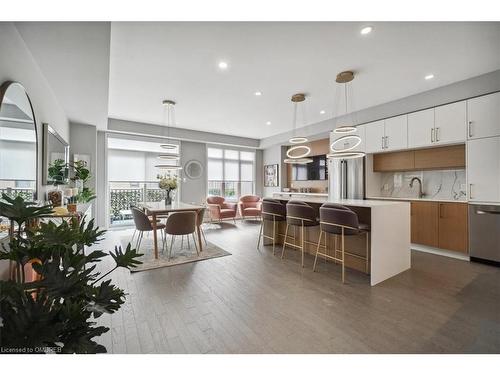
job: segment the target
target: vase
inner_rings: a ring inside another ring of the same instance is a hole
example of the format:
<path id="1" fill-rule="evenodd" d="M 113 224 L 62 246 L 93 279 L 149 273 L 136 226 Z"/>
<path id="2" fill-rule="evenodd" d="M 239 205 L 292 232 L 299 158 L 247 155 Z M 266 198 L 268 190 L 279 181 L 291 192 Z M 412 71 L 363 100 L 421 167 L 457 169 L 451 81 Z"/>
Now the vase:
<path id="1" fill-rule="evenodd" d="M 171 205 L 172 203 L 172 198 L 170 194 L 172 192 L 169 190 L 168 189 L 165 197 L 165 205 Z"/>

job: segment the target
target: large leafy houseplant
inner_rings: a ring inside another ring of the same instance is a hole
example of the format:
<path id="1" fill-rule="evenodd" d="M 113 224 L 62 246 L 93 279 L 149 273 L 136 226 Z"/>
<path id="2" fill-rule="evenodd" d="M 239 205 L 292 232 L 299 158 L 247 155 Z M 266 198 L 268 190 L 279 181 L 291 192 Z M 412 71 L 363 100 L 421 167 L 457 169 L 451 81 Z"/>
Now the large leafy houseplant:
<path id="1" fill-rule="evenodd" d="M 67 184 L 66 183 L 68 175 L 68 168 L 67 163 L 61 159 L 57 159 L 49 164 L 48 169 L 48 173 L 49 181 L 55 186 Z"/>
<path id="2" fill-rule="evenodd" d="M 79 222 L 75 219 L 69 222 L 63 221 L 60 225 L 53 222 L 38 223 L 39 218 L 52 212 L 50 206 L 40 207 L 19 197 L 13 199 L 3 194 L 0 203 L 0 215 L 9 218 L 17 228 L 6 245 L 0 246 L 0 260 L 10 260 L 14 271 L 10 280 L 0 282 L 0 347 L 3 352 L 35 353 L 40 352 L 75 353 L 97 353 L 106 351 L 105 347 L 95 342 L 94 338 L 106 332 L 110 329 L 96 324 L 95 319 L 103 314 L 116 312 L 125 301 L 125 292 L 113 284 L 107 276 L 119 267 L 130 269 L 141 263 L 137 258 L 142 255 L 128 245 L 125 251 L 117 247 L 109 254 L 99 250 L 83 251 L 83 247 L 98 243 L 105 232 L 95 226 L 93 220 Z M 113 259 L 114 265 L 111 270 L 103 274 L 97 270 L 97 264 L 110 255 Z M 27 266 L 32 266 L 37 276 L 34 280 L 28 280 L 24 277 Z"/>
<path id="3" fill-rule="evenodd" d="M 83 160 L 78 160 L 71 165 L 74 175 L 71 179 L 75 182 L 80 181 L 81 183 L 81 189 L 78 194 L 76 198 L 78 202 L 83 203 L 87 203 L 91 201 L 96 198 L 96 196 L 92 189 L 87 186 L 86 185 L 92 176 L 90 170 L 88 169 L 87 162 Z"/>

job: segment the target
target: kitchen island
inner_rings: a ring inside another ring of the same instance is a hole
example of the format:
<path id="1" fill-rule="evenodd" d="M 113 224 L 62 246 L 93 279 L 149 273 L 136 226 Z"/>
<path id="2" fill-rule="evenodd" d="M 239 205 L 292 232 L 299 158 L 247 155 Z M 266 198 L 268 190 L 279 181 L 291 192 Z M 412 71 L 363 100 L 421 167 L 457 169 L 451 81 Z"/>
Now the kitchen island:
<path id="1" fill-rule="evenodd" d="M 371 229 L 369 237 L 369 262 L 370 284 L 375 285 L 404 271 L 411 267 L 410 238 L 410 204 L 406 202 L 401 202 L 377 200 L 368 200 L 346 199 L 332 200 L 325 197 L 312 196 L 300 197 L 300 200 L 306 202 L 317 209 L 319 218 L 319 207 L 326 202 L 341 204 L 348 207 L 357 213 L 360 222 L 370 225 Z M 364 234 L 357 236 L 346 236 L 346 248 L 352 255 L 346 255 L 345 260 L 346 267 L 365 272 L 365 261 L 355 255 L 364 256 L 366 249 L 366 238 Z M 319 226 L 306 229 L 304 237 L 306 252 L 314 255 L 316 251 L 316 246 L 319 235 Z M 275 241 L 282 244 L 287 223 L 280 223 L 275 233 Z M 269 236 L 273 236 L 272 222 L 264 222 L 264 232 Z M 335 247 L 335 236 L 328 236 L 327 244 L 330 253 Z M 285 203 L 292 198 L 281 196 L 277 194 L 272 199 L 277 199 Z M 300 241 L 300 230 L 290 233 L 296 237 L 296 242 Z M 269 244 L 273 241 L 268 239 L 264 243 Z M 285 251 L 293 251 L 288 246 Z"/>

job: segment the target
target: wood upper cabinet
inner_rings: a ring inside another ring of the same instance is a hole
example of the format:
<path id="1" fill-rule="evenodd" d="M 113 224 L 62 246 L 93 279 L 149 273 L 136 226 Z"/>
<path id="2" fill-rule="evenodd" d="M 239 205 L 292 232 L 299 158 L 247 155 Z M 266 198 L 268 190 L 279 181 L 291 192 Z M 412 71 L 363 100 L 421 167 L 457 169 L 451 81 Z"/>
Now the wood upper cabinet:
<path id="1" fill-rule="evenodd" d="M 446 203 L 438 203 L 439 225 L 439 236 L 438 247 L 442 249 L 450 250 L 464 253 L 468 253 L 468 205 L 465 203 Z"/>
<path id="2" fill-rule="evenodd" d="M 468 208 L 467 203 L 416 201 L 411 202 L 411 243 L 464 253 L 468 252 L 468 244 L 467 240 L 468 232 L 467 220 L 468 216 L 467 212 Z"/>
<path id="3" fill-rule="evenodd" d="M 407 122 L 407 115 L 402 115 L 400 116 L 393 117 L 385 120 L 385 150 L 387 151 L 405 149 L 408 147 Z"/>
<path id="4" fill-rule="evenodd" d="M 433 247 L 438 247 L 439 241 L 438 203 L 424 201 L 420 202 L 414 200 L 411 204 L 411 243 L 420 244 Z"/>
<path id="5" fill-rule="evenodd" d="M 434 122 L 435 108 L 425 110 L 416 112 L 408 114 L 408 148 L 414 148 L 430 146 L 434 145 Z"/>
<path id="6" fill-rule="evenodd" d="M 465 168 L 465 145 L 448 146 L 416 150 L 385 153 L 381 153 L 373 155 L 373 171 L 376 172 L 402 171 L 421 170 L 446 169 L 451 168 Z"/>
<path id="7" fill-rule="evenodd" d="M 465 168 L 465 145 L 461 143 L 461 145 L 431 148 L 417 150 L 413 151 L 415 155 L 414 160 L 415 160 L 414 169 L 419 170 L 454 168 Z"/>
<path id="8" fill-rule="evenodd" d="M 500 135 L 500 93 L 495 93 L 467 100 L 468 128 L 468 139 L 474 139 Z"/>
<path id="9" fill-rule="evenodd" d="M 466 108 L 466 101 L 463 101 L 437 107 L 435 109 L 435 119 L 434 142 L 436 144 L 444 144 L 465 142 L 466 138 L 466 125 L 467 121 Z"/>
<path id="10" fill-rule="evenodd" d="M 375 154 L 373 157 L 373 172 L 404 171 L 413 170 L 415 164 L 413 151 L 402 151 L 398 152 L 394 152 Z"/>

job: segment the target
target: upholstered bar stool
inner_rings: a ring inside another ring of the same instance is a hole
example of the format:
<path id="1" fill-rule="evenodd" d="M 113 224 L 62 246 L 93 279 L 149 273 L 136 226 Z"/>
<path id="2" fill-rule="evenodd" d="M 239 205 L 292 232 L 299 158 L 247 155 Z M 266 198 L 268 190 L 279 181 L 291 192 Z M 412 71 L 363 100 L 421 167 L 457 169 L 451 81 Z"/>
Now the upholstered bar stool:
<path id="1" fill-rule="evenodd" d="M 369 231 L 370 229 L 368 225 L 359 223 L 357 214 L 345 206 L 331 203 L 325 203 L 320 208 L 320 235 L 313 268 L 315 272 L 318 254 L 326 259 L 331 259 L 342 265 L 342 282 L 345 283 L 345 254 L 365 260 L 365 272 L 368 273 L 369 253 Z M 345 236 L 350 236 L 362 234 L 366 232 L 366 255 L 362 256 L 349 252 L 345 250 Z M 340 236 L 341 244 L 341 248 L 337 250 L 337 241 L 335 240 L 335 247 L 333 256 L 328 254 L 325 247 L 325 252 L 321 254 L 319 245 L 321 242 L 322 236 L 325 235 L 325 243 L 327 234 L 332 234 L 336 236 Z M 340 259 L 338 256 L 340 252 Z"/>
<path id="2" fill-rule="evenodd" d="M 276 230 L 277 223 L 282 222 L 286 220 L 286 207 L 281 201 L 273 199 L 268 198 L 264 198 L 262 202 L 261 213 L 262 222 L 261 223 L 257 247 L 258 250 L 259 248 L 261 237 L 273 240 L 273 255 L 275 254 Z M 273 223 L 273 233 L 272 237 L 267 235 L 263 233 L 263 229 L 264 221 L 269 221 Z"/>
<path id="3" fill-rule="evenodd" d="M 302 201 L 294 200 L 290 200 L 286 205 L 286 219 L 287 225 L 286 227 L 281 258 L 283 259 L 285 248 L 287 245 L 301 250 L 301 264 L 304 268 L 304 260 L 305 242 L 305 228 L 319 225 L 317 218 L 316 212 L 313 207 Z M 289 226 L 294 226 L 294 238 L 293 236 L 294 244 L 287 242 Z M 300 226 L 301 234 L 301 245 L 296 245 L 296 235 L 295 229 Z"/>

